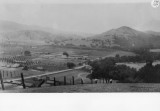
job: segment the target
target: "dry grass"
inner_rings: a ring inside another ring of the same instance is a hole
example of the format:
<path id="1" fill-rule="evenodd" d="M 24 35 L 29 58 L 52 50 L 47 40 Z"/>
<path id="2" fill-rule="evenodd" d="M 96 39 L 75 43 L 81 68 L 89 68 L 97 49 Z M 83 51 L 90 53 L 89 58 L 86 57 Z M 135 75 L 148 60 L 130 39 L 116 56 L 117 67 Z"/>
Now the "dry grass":
<path id="1" fill-rule="evenodd" d="M 59 93 L 65 92 L 69 93 L 82 92 L 160 92 L 160 84 L 155 84 L 149 83 L 151 84 L 145 83 L 135 83 L 137 84 L 129 83 L 115 83 L 111 84 L 92 84 L 76 85 L 60 86 L 47 87 L 43 88 L 44 87 L 40 88 L 32 88 L 28 89 L 10 90 L 4 92 L 11 92 L 28 93 L 44 93 L 61 92 Z"/>

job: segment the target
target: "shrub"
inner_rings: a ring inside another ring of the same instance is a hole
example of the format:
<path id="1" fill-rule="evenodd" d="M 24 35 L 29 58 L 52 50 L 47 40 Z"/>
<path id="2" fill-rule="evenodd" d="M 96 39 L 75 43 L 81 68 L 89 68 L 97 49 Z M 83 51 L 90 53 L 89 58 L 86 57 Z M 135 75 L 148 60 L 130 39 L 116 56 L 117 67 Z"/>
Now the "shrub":
<path id="1" fill-rule="evenodd" d="M 115 68 L 112 72 L 110 76 L 110 77 L 114 79 L 119 80 L 119 82 L 135 82 L 135 78 L 137 73 L 136 69 L 128 67 L 129 66 L 123 65 L 119 65 L 115 66 Z"/>
<path id="2" fill-rule="evenodd" d="M 68 57 L 70 55 L 66 52 L 63 52 L 63 56 L 64 55 Z"/>
<path id="3" fill-rule="evenodd" d="M 71 62 L 67 62 L 67 67 L 70 69 L 75 67 L 76 65 L 75 64 Z"/>
<path id="4" fill-rule="evenodd" d="M 29 51 L 24 51 L 24 56 L 31 56 L 31 52 Z"/>
<path id="5" fill-rule="evenodd" d="M 152 64 L 146 64 L 144 67 L 139 70 L 137 75 L 137 79 L 141 80 L 142 82 L 149 83 L 159 83 L 160 81 L 160 65 L 152 66 Z"/>

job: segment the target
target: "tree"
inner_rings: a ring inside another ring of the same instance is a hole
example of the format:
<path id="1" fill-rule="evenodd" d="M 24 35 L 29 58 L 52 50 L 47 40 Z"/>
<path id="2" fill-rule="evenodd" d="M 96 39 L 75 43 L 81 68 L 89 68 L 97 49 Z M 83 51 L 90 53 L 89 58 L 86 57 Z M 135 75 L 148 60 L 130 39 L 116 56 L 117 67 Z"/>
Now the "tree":
<path id="1" fill-rule="evenodd" d="M 70 69 L 75 67 L 76 65 L 75 64 L 71 62 L 67 62 L 67 67 Z"/>
<path id="2" fill-rule="evenodd" d="M 116 65 L 114 59 L 115 58 L 110 58 L 112 57 L 108 58 L 98 61 L 94 61 L 91 63 L 90 64 L 92 67 L 93 73 L 92 71 L 91 77 L 94 78 L 101 79 L 101 78 L 106 80 L 106 82 L 110 80 L 108 79 L 112 79 L 110 78 L 115 79 L 120 81 L 118 82 L 135 82 L 135 78 L 137 73 L 136 69 L 131 68 L 125 65 Z"/>
<path id="3" fill-rule="evenodd" d="M 136 69 L 128 67 L 129 66 L 123 65 L 119 65 L 115 66 L 115 67 L 113 71 L 110 76 L 114 79 L 119 80 L 119 82 L 124 82 L 122 83 L 126 82 L 130 82 L 129 83 L 131 82 L 135 82 L 135 77 L 137 73 Z"/>
<path id="4" fill-rule="evenodd" d="M 102 78 L 106 80 L 108 80 L 110 78 L 109 74 L 114 68 L 115 63 L 113 59 L 109 58 L 106 59 L 98 61 L 94 61 L 90 64 L 92 68 L 93 72 L 92 73 L 92 77 L 94 78 L 98 78 L 98 79 Z"/>
<path id="5" fill-rule="evenodd" d="M 160 65 L 153 66 L 150 62 L 148 63 L 146 63 L 146 65 L 138 71 L 137 78 L 138 79 L 143 82 L 146 83 L 160 83 L 160 74 L 159 76 L 160 70 Z"/>
<path id="6" fill-rule="evenodd" d="M 118 54 L 115 55 L 116 58 L 120 58 L 120 55 Z"/>
<path id="7" fill-rule="evenodd" d="M 69 54 L 67 52 L 63 52 L 63 55 L 67 56 L 68 58 L 69 56 Z"/>
<path id="8" fill-rule="evenodd" d="M 31 56 L 31 52 L 29 51 L 24 51 L 24 56 Z"/>

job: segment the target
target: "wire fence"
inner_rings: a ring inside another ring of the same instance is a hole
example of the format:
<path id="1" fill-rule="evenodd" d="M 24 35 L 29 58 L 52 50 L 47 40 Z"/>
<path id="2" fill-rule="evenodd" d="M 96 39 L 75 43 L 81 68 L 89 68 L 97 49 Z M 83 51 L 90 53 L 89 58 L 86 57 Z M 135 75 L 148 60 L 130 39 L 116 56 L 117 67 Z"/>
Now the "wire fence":
<path id="1" fill-rule="evenodd" d="M 19 80 L 11 81 L 13 80 L 7 81 L 5 81 L 3 73 L 0 72 L 1 88 L 3 90 L 5 90 L 5 84 L 9 84 L 14 85 L 12 84 L 19 86 L 23 86 L 21 87 L 25 89 L 28 88 L 45 87 L 53 86 L 70 85 L 75 85 L 82 84 L 80 85 L 87 84 L 94 84 L 103 83 L 101 84 L 111 83 L 111 81 L 106 81 L 103 79 L 90 79 L 85 77 L 79 78 L 75 76 L 62 76 L 58 77 L 51 75 L 53 76 L 46 76 L 36 77 L 25 79 L 23 73 L 17 74 L 20 78 Z M 9 76 L 14 78 L 13 73 L 8 73 L 8 77 Z"/>

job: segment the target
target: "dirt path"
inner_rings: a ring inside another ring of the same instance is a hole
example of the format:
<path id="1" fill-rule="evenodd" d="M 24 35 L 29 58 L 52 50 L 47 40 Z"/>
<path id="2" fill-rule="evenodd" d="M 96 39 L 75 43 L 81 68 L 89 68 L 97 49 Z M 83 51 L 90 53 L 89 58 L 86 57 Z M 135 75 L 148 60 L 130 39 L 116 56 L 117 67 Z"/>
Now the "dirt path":
<path id="1" fill-rule="evenodd" d="M 31 76 L 25 77 L 24 78 L 24 79 L 28 79 L 32 78 L 37 77 L 47 76 L 56 74 L 70 71 L 77 70 L 82 68 L 86 66 L 84 65 L 85 66 L 80 66 L 73 69 L 70 69 L 58 71 L 50 72 L 38 75 Z M 18 81 L 22 79 L 20 78 L 16 78 L 18 79 L 11 79 L 5 80 L 9 82 L 10 81 Z"/>
<path id="2" fill-rule="evenodd" d="M 87 76 L 89 74 L 91 73 L 85 73 L 86 72 L 82 73 L 79 73 L 77 77 L 78 78 L 82 79 L 84 81 L 82 82 L 86 82 L 90 81 L 89 77 L 88 79 Z"/>

